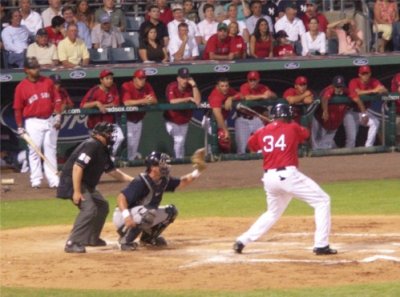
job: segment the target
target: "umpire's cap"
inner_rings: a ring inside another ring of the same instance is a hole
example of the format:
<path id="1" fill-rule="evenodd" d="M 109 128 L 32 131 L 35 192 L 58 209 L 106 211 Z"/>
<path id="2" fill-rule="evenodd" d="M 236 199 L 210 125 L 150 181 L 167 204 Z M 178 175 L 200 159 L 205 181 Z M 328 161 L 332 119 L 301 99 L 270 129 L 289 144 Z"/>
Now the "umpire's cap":
<path id="1" fill-rule="evenodd" d="M 277 103 L 271 110 L 271 116 L 275 119 L 281 118 L 290 120 L 292 117 L 292 112 L 290 106 L 287 104 L 281 103 Z"/>
<path id="2" fill-rule="evenodd" d="M 26 57 L 24 61 L 24 68 L 31 69 L 35 69 L 40 68 L 40 65 L 36 57 Z"/>

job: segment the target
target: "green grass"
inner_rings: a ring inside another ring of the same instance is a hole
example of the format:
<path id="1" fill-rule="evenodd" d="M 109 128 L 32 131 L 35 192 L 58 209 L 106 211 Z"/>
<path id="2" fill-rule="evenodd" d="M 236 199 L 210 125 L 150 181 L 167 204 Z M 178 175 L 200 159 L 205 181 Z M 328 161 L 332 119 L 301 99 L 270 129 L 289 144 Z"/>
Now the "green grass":
<path id="1" fill-rule="evenodd" d="M 182 291 L 131 291 L 124 290 L 118 291 L 96 290 L 67 290 L 45 289 L 9 288 L 1 288 L 0 295 L 3 297 L 396 297 L 400 296 L 400 283 L 384 283 L 382 284 L 376 284 L 358 285 L 323 288 L 307 288 L 292 290 L 279 290 L 275 289 L 240 292 Z"/>
<path id="2" fill-rule="evenodd" d="M 258 188 L 234 189 L 224 189 L 205 191 L 188 191 L 165 194 L 163 204 L 173 203 L 178 207 L 180 218 L 211 217 L 238 217 L 257 216 L 266 209 L 265 195 L 260 183 Z M 375 181 L 340 182 L 321 185 L 332 198 L 332 215 L 400 215 L 400 184 L 398 180 L 379 180 Z M 8 228 L 61 224 L 71 224 L 77 213 L 77 208 L 68 200 L 54 199 L 35 200 L 0 201 L 0 228 Z M 313 211 L 309 206 L 295 199 L 289 206 L 284 215 L 312 215 Z M 115 197 L 109 197 L 111 213 L 116 204 Z M 109 215 L 108 220 L 113 216 Z"/>

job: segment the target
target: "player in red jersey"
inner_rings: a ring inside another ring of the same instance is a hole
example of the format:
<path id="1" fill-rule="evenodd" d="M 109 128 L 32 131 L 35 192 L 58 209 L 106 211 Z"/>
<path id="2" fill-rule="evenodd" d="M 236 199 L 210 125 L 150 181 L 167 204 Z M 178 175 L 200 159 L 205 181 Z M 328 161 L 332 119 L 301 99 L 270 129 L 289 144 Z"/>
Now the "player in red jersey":
<path id="1" fill-rule="evenodd" d="M 215 89 L 213 89 L 208 98 L 209 103 L 218 126 L 218 133 L 223 143 L 230 143 L 230 137 L 226 121 L 228 117 L 229 113 L 232 108 L 232 100 L 242 99 L 242 95 L 234 89 L 230 87 L 228 79 L 226 77 L 222 77 L 218 79 Z M 223 148 L 227 153 L 229 150 L 228 145 Z"/>
<path id="2" fill-rule="evenodd" d="M 122 101 L 125 106 L 147 105 L 156 104 L 158 102 L 154 91 L 151 85 L 146 81 L 147 77 L 145 71 L 141 69 L 139 69 L 134 72 L 132 80 L 122 84 Z M 128 159 L 131 160 L 142 157 L 138 152 L 138 148 L 142 130 L 142 120 L 145 116 L 145 112 L 131 112 L 127 114 L 127 143 Z"/>
<path id="3" fill-rule="evenodd" d="M 397 113 L 396 120 L 396 132 L 397 130 L 396 141 L 398 143 L 400 143 L 400 100 L 396 100 L 395 102 L 396 106 L 396 115 Z M 391 92 L 398 93 L 400 96 L 400 72 L 393 77 L 391 84 Z"/>
<path id="4" fill-rule="evenodd" d="M 324 255 L 337 254 L 336 250 L 330 248 L 329 243 L 329 237 L 331 225 L 330 198 L 313 180 L 303 174 L 297 169 L 298 165 L 298 157 L 297 153 L 299 144 L 308 138 L 310 134 L 308 130 L 291 120 L 291 114 L 289 105 L 280 103 L 273 107 L 271 111 L 274 121 L 270 124 L 260 129 L 249 138 L 248 145 L 249 149 L 255 152 L 261 150 L 264 157 L 263 168 L 265 172 L 263 178 L 264 188 L 266 191 L 268 208 L 248 230 L 237 238 L 233 248 L 236 253 L 241 253 L 244 247 L 249 243 L 256 240 L 269 230 L 280 217 L 294 196 L 307 203 L 314 208 L 316 229 L 314 240 L 314 247 L 313 252 L 317 255 Z"/>
<path id="5" fill-rule="evenodd" d="M 40 65 L 35 57 L 30 57 L 25 59 L 24 64 L 24 70 L 27 76 L 16 86 L 13 106 L 19 135 L 26 133 L 30 136 L 36 146 L 43 150 L 44 155 L 52 165 L 49 166 L 45 161 L 44 166 L 44 172 L 50 188 L 57 188 L 59 183 L 59 178 L 53 168 L 57 168 L 57 161 L 56 157 L 57 149 L 57 137 L 61 124 L 61 99 L 59 94 L 55 88 L 53 81 L 46 77 L 40 75 Z M 42 162 L 40 157 L 33 148 L 29 146 L 30 183 L 33 188 L 39 188 L 43 177 Z M 23 127 L 23 122 L 25 122 L 25 130 Z"/>
<path id="6" fill-rule="evenodd" d="M 169 103 L 174 104 L 194 102 L 198 106 L 201 100 L 201 95 L 195 81 L 190 75 L 188 68 L 180 68 L 178 71 L 178 75 L 176 81 L 167 85 L 166 94 Z M 175 158 L 183 158 L 185 154 L 184 146 L 189 126 L 189 122 L 192 117 L 193 111 L 190 109 L 186 110 L 168 110 L 163 114 L 166 121 L 166 131 L 173 137 Z"/>
<path id="7" fill-rule="evenodd" d="M 54 74 L 49 76 L 49 77 L 54 83 L 55 87 L 59 93 L 61 98 L 61 111 L 63 111 L 74 107 L 74 104 L 69 95 L 67 90 L 60 84 L 62 83 L 61 76 L 58 74 Z"/>
<path id="8" fill-rule="evenodd" d="M 90 131 L 90 135 L 92 134 L 92 130 L 98 123 L 103 122 L 114 124 L 114 129 L 113 138 L 114 142 L 111 153 L 112 157 L 116 155 L 120 146 L 124 139 L 124 137 L 121 128 L 116 124 L 116 120 L 114 114 L 107 113 L 106 107 L 107 108 L 120 105 L 120 98 L 118 90 L 113 79 L 113 72 L 107 69 L 105 69 L 100 72 L 99 76 L 100 84 L 97 85 L 88 90 L 81 102 L 80 107 L 83 108 L 96 108 L 103 114 L 88 115 L 87 122 L 87 126 Z"/>

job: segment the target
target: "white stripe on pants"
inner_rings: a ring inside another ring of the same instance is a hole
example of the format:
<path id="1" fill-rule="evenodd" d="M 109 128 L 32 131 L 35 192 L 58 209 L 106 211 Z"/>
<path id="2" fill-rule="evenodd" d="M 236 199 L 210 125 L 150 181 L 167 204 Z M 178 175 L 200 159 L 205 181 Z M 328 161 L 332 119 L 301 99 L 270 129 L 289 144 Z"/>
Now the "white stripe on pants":
<path id="1" fill-rule="evenodd" d="M 138 153 L 138 148 L 141 136 L 143 122 L 141 121 L 135 123 L 131 121 L 127 121 L 127 152 L 128 160 L 134 160 Z"/>
<path id="2" fill-rule="evenodd" d="M 188 130 L 189 124 L 181 124 L 181 125 L 168 121 L 165 122 L 167 133 L 172 136 L 174 143 L 174 148 L 175 158 L 183 158 L 185 154 L 185 143 L 186 137 Z"/>

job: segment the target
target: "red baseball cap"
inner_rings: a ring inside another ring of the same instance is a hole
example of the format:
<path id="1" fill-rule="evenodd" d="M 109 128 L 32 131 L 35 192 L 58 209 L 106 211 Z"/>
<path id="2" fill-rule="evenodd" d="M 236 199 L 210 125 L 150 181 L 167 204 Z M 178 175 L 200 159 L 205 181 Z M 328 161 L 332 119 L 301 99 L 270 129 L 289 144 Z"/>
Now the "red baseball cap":
<path id="1" fill-rule="evenodd" d="M 247 79 L 250 80 L 258 80 L 260 79 L 260 75 L 259 72 L 255 71 L 250 71 L 247 75 Z"/>
<path id="2" fill-rule="evenodd" d="M 133 75 L 136 78 L 145 78 L 147 77 L 145 71 L 143 69 L 139 69 L 135 71 Z"/>
<path id="3" fill-rule="evenodd" d="M 300 76 L 295 79 L 295 84 L 300 85 L 304 85 L 308 84 L 308 81 L 306 77 L 304 76 Z"/>
<path id="4" fill-rule="evenodd" d="M 370 66 L 366 65 L 362 66 L 360 66 L 359 69 L 358 73 L 361 74 L 367 73 L 371 73 L 371 69 Z"/>
<path id="5" fill-rule="evenodd" d="M 110 75 L 114 75 L 115 74 L 111 71 L 107 69 L 105 69 L 101 71 L 99 75 L 100 80 L 101 79 L 105 77 Z"/>

